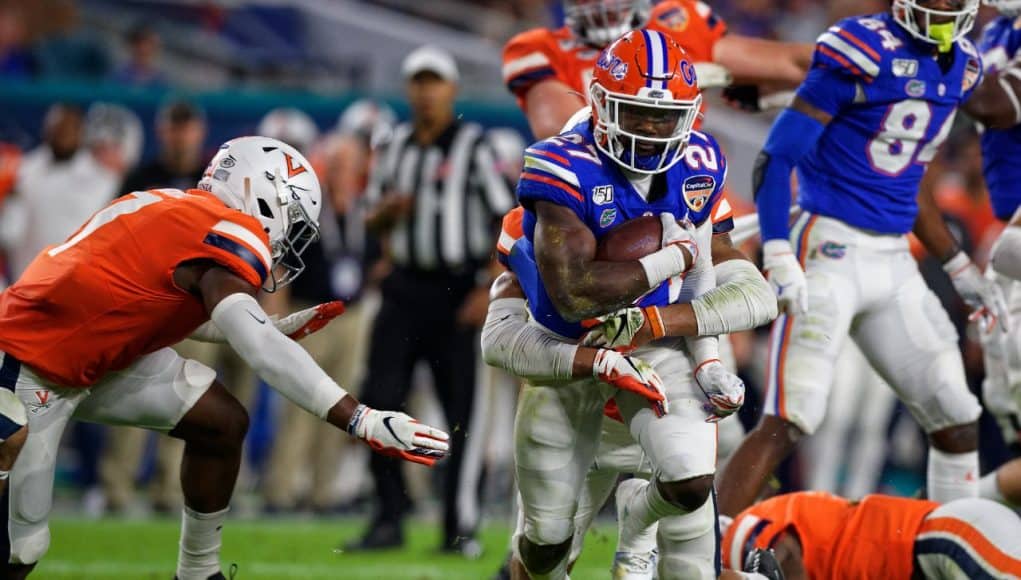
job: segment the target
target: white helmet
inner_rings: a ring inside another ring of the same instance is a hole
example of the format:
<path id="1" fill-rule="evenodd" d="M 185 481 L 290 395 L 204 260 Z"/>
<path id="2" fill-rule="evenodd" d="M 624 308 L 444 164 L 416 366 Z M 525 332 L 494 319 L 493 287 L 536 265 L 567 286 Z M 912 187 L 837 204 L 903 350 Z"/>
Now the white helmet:
<path id="1" fill-rule="evenodd" d="M 390 140 L 389 139 L 397 120 L 396 114 L 387 104 L 369 99 L 361 99 L 348 106 L 338 118 L 336 129 L 340 134 L 355 134 L 367 140 L 374 149 Z"/>
<path id="2" fill-rule="evenodd" d="M 282 141 L 294 147 L 300 151 L 308 151 L 318 137 L 319 131 L 314 121 L 306 113 L 294 108 L 281 107 L 272 110 L 261 120 L 256 131 L 257 134 Z"/>
<path id="3" fill-rule="evenodd" d="M 938 10 L 922 6 L 923 3 L 931 3 L 932 0 L 893 0 L 892 9 L 894 20 L 914 37 L 926 42 L 947 47 L 967 35 L 974 25 L 979 6 L 980 0 L 956 0 L 961 8 L 954 10 Z M 950 18 L 946 24 L 933 23 L 933 18 Z M 942 35 L 936 32 L 944 26 L 948 27 L 947 33 Z"/>
<path id="4" fill-rule="evenodd" d="M 1002 14 L 1009 17 L 1016 17 L 1021 15 L 1021 0 L 983 0 L 983 3 L 988 6 L 995 8 Z"/>
<path id="5" fill-rule="evenodd" d="M 593 46 L 603 48 L 630 30 L 644 27 L 648 21 L 651 8 L 651 0 L 564 0 L 563 4 L 566 24 L 572 29 L 577 36 Z"/>
<path id="6" fill-rule="evenodd" d="M 255 217 L 262 225 L 269 238 L 273 263 L 270 279 L 263 288 L 270 293 L 290 283 L 303 271 L 305 266 L 300 256 L 319 236 L 318 220 L 322 201 L 319 181 L 311 165 L 305 157 L 293 147 L 278 140 L 259 136 L 250 136 L 231 140 L 223 144 L 210 162 L 197 188 L 210 192 L 230 207 Z"/>

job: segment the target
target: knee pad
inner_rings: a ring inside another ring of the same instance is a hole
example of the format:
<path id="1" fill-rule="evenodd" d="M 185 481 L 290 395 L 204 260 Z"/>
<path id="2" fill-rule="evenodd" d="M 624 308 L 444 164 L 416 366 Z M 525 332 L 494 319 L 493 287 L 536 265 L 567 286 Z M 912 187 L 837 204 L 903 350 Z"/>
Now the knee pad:
<path id="1" fill-rule="evenodd" d="M 50 544 L 50 532 L 46 523 L 27 525 L 11 525 L 10 563 L 17 564 L 33 564 L 39 561 L 46 553 Z"/>
<path id="2" fill-rule="evenodd" d="M 684 509 L 689 512 L 696 512 L 706 504 L 711 494 L 713 486 L 713 475 L 706 475 L 680 481 L 669 482 L 657 481 L 656 483 L 660 488 L 662 495 L 671 503 Z"/>
<path id="3" fill-rule="evenodd" d="M 570 541 L 574 534 L 574 526 L 573 517 L 561 518 L 550 517 L 538 520 L 526 518 L 523 537 L 534 545 L 545 547 L 558 545 Z"/>

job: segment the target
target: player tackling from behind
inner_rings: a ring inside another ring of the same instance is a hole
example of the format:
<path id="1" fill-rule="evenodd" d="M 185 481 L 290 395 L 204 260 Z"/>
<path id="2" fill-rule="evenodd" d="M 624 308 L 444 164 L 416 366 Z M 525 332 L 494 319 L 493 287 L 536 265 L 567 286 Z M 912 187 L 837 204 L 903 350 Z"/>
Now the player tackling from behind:
<path id="1" fill-rule="evenodd" d="M 271 291 L 292 281 L 302 270 L 301 252 L 317 237 L 321 198 L 319 182 L 308 161 L 290 145 L 264 137 L 244 137 L 222 144 L 195 190 L 161 189 L 128 193 L 100 211 L 62 244 L 43 250 L 14 285 L 0 295 L 0 349 L 3 357 L 0 387 L 13 389 L 28 409 L 28 438 L 10 478 L 10 562 L 5 578 L 24 578 L 47 551 L 50 541 L 48 525 L 57 448 L 69 419 L 145 427 L 186 441 L 180 480 L 185 499 L 177 571 L 178 580 L 220 579 L 221 531 L 236 480 L 249 419 L 242 405 L 217 381 L 213 369 L 181 357 L 168 347 L 187 337 L 227 341 L 264 380 L 301 407 L 369 444 L 375 451 L 430 465 L 446 453 L 448 436 L 401 413 L 374 410 L 361 404 L 328 376 L 293 339 L 319 329 L 342 309 L 331 303 L 274 321 L 253 298 L 262 286 Z"/>
<path id="2" fill-rule="evenodd" d="M 763 239 L 764 268 L 786 314 L 775 322 L 771 341 L 769 385 L 763 420 L 741 445 L 720 480 L 720 512 L 731 517 L 754 501 L 767 477 L 804 435 L 813 433 L 823 419 L 835 359 L 849 334 L 929 435 L 928 498 L 939 502 L 978 495 L 978 402 L 968 389 L 955 331 L 937 297 L 926 286 L 908 250 L 906 235 L 912 229 L 931 254 L 941 260 L 960 296 L 993 326 L 1006 323 L 1005 307 L 999 289 L 985 278 L 949 234 L 930 192 L 919 194 L 919 182 L 926 166 L 950 132 L 957 107 L 973 93 L 982 75 L 979 53 L 964 36 L 972 26 L 979 0 L 894 0 L 892 12 L 844 19 L 818 37 L 813 66 L 792 104 L 777 118 L 757 163 L 754 180 Z M 791 200 L 791 170 L 798 169 L 799 203 L 805 211 L 789 232 L 787 218 Z"/>

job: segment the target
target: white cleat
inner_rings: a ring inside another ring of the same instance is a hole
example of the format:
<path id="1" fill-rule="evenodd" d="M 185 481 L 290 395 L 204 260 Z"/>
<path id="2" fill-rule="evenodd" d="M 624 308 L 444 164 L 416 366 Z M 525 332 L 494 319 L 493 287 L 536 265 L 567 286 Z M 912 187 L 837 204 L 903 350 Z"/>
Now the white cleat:
<path id="1" fill-rule="evenodd" d="M 656 566 L 658 555 L 657 550 L 639 554 L 623 552 L 616 552 L 611 570 L 611 577 L 615 580 L 653 580 L 656 576 Z"/>
<path id="2" fill-rule="evenodd" d="M 630 527 L 625 525 L 629 514 L 629 506 L 632 500 L 637 494 L 644 493 L 648 482 L 640 479 L 629 479 L 619 483 L 615 496 L 619 531 L 618 550 L 615 554 L 611 575 L 614 580 L 651 580 L 655 578 L 657 557 L 656 542 L 657 525 L 653 525 L 636 533 L 632 531 Z"/>

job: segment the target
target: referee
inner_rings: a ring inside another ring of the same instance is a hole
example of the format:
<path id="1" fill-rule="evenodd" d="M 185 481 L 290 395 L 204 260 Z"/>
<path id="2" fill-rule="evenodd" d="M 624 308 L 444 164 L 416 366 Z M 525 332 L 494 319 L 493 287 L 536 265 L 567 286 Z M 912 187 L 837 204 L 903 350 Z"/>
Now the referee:
<path id="1" fill-rule="evenodd" d="M 438 49 L 424 46 L 411 53 L 402 64 L 412 121 L 398 126 L 388 147 L 381 154 L 366 195 L 371 209 L 366 221 L 382 238 L 394 268 L 381 285 L 382 303 L 372 331 L 363 403 L 380 408 L 404 408 L 415 365 L 421 361 L 428 365 L 451 432 L 451 450 L 444 477 L 444 550 L 475 558 L 481 553 L 475 534 L 479 517 L 478 484 L 483 438 L 471 432 L 476 387 L 477 329 L 485 315 L 488 282 L 487 269 L 499 218 L 513 206 L 512 194 L 479 125 L 457 121 L 454 110 L 459 74 L 452 56 Z M 401 521 L 409 505 L 399 464 L 375 453 L 369 464 L 376 484 L 377 512 L 365 536 L 347 547 L 354 549 L 392 548 L 403 544 Z"/>

